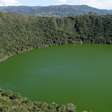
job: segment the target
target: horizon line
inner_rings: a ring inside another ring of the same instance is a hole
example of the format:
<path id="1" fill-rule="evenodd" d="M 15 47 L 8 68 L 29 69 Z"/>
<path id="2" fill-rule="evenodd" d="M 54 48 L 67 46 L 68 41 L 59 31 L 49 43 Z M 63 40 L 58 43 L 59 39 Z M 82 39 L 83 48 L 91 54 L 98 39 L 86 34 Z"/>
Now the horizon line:
<path id="1" fill-rule="evenodd" d="M 85 4 L 72 4 L 74 5 L 70 4 L 56 4 L 52 5 L 0 5 L 0 7 L 43 7 L 56 6 L 87 6 L 93 8 L 99 9 L 102 10 L 112 10 L 112 9 L 102 8 L 100 8 L 92 6 Z"/>

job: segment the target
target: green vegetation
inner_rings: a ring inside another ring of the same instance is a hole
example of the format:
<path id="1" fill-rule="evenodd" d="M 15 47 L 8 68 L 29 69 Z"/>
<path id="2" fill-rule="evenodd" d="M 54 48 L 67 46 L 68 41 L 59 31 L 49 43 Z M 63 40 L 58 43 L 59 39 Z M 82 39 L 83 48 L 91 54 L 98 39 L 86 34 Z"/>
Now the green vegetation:
<path id="1" fill-rule="evenodd" d="M 24 52 L 30 50 L 34 48 L 48 47 L 49 46 L 58 45 L 69 44 L 82 43 L 111 44 L 112 42 L 112 15 L 104 15 L 100 16 L 91 13 L 86 15 L 71 17 L 43 17 L 29 16 L 13 14 L 4 13 L 0 13 L 0 58 L 1 60 L 10 56 Z"/>
<path id="2" fill-rule="evenodd" d="M 29 100 L 26 98 L 21 97 L 20 95 L 16 94 L 11 91 L 8 91 L 0 90 L 0 112 L 76 112 L 76 107 L 72 104 L 70 103 L 66 105 L 57 104 L 55 103 L 49 104 L 45 102 L 37 102 L 33 101 L 33 102 Z"/>
<path id="3" fill-rule="evenodd" d="M 35 48 L 49 47 L 51 46 L 69 44 L 81 44 L 85 43 L 96 44 L 112 44 L 112 15 L 97 15 L 92 13 L 84 15 L 77 16 L 61 17 L 44 17 L 30 16 L 14 14 L 2 13 L 0 13 L 0 61 L 2 61 L 6 59 L 10 56 L 11 56 L 22 53 L 22 52 L 29 51 Z M 52 104 L 45 103 L 39 102 L 33 102 L 21 97 L 21 96 L 14 94 L 11 92 L 6 92 L 2 90 L 0 90 L 0 112 L 75 112 L 75 107 L 73 104 L 63 105 L 59 105 L 54 103 Z"/>

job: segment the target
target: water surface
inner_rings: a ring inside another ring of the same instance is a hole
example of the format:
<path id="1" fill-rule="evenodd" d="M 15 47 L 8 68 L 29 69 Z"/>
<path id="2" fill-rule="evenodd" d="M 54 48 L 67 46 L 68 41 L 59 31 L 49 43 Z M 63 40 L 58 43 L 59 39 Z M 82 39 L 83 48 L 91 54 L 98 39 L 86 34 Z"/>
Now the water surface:
<path id="1" fill-rule="evenodd" d="M 112 46 L 85 45 L 79 46 L 74 46 L 68 45 L 66 46 L 49 48 L 41 49 L 37 49 L 27 53 L 13 57 L 4 62 L 0 63 L 0 87 L 3 88 L 8 89 L 6 88 L 11 89 L 17 92 L 19 92 L 24 96 L 26 96 L 31 99 L 34 100 L 53 102 L 54 101 L 58 103 L 65 103 L 72 102 L 76 104 L 77 106 L 78 112 L 80 112 L 83 110 L 88 110 L 91 112 L 112 112 Z"/>

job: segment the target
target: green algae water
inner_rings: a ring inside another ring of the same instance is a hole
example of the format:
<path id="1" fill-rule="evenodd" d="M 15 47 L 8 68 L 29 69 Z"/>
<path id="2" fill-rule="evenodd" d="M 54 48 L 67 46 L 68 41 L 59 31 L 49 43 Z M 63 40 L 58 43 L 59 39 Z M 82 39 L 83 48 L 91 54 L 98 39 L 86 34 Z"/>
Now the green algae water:
<path id="1" fill-rule="evenodd" d="M 57 103 L 66 103 L 71 102 L 77 105 L 77 112 L 82 112 L 82 110 L 87 110 L 90 112 L 112 112 L 112 46 L 94 45 L 79 45 L 75 46 L 67 45 L 67 46 L 47 48 L 37 49 L 27 53 L 24 53 L 20 55 L 12 57 L 4 62 L 0 63 L 0 87 L 4 89 L 11 89 L 17 92 L 19 92 L 24 96 L 26 96 L 31 99 L 34 100 L 44 101 L 51 102 L 55 101 Z"/>

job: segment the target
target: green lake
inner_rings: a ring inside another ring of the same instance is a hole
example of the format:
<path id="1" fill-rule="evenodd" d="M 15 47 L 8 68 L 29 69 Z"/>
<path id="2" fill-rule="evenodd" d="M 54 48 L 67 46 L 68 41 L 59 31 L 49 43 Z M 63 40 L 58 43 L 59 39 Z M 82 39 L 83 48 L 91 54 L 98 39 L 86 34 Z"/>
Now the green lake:
<path id="1" fill-rule="evenodd" d="M 47 48 L 36 49 L 30 52 L 21 54 L 22 55 L 15 56 L 1 63 L 0 64 L 0 88 L 6 89 L 10 89 L 17 92 L 21 93 L 23 96 L 27 96 L 29 99 L 43 101 L 61 103 L 65 104 L 66 103 L 71 102 L 77 105 L 77 112 L 82 112 L 82 110 L 87 110 L 90 112 L 112 112 L 112 46 L 94 45 L 79 45 L 75 46 L 71 45 L 66 46 Z"/>

